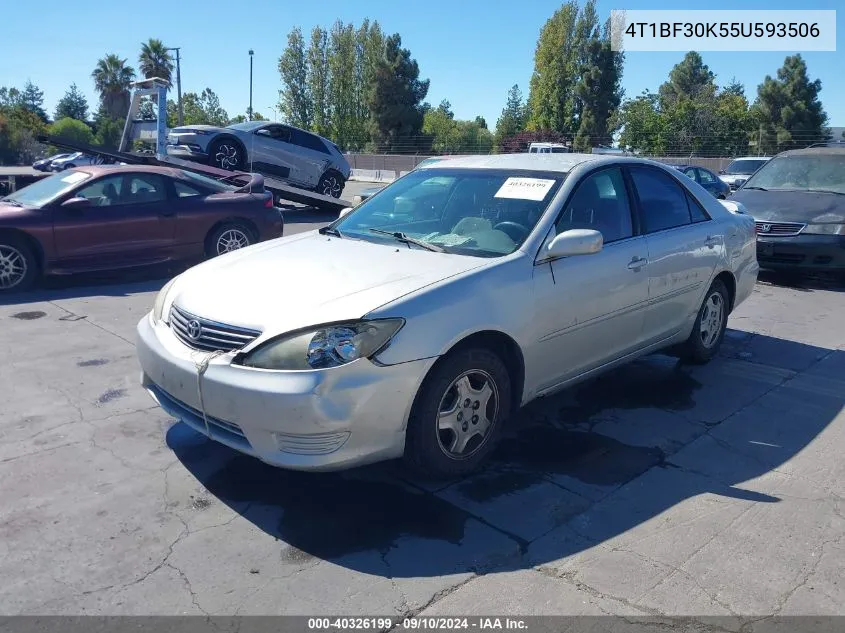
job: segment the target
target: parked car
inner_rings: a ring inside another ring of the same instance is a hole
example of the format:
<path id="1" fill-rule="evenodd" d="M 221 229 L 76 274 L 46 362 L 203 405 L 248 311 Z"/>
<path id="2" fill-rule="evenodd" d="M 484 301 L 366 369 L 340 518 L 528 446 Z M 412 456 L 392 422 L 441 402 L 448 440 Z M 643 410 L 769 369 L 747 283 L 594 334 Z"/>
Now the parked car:
<path id="1" fill-rule="evenodd" d="M 553 153 L 572 153 L 572 148 L 561 143 L 545 142 L 533 142 L 529 144 L 528 152 L 533 154 L 538 153 L 542 154 Z"/>
<path id="2" fill-rule="evenodd" d="M 281 468 L 328 471 L 402 456 L 428 475 L 459 475 L 475 469 L 495 446 L 516 407 L 649 353 L 667 348 L 692 362 L 705 363 L 719 351 L 730 312 L 750 295 L 757 278 L 754 223 L 749 215 L 730 211 L 696 183 L 668 167 L 643 159 L 577 154 L 539 156 L 512 154 L 453 158 L 410 173 L 321 230 L 291 236 L 203 263 L 170 280 L 137 326 L 137 348 L 145 388 L 168 413 L 216 441 Z"/>
<path id="3" fill-rule="evenodd" d="M 832 145 L 784 152 L 768 162 L 747 181 L 730 199 L 741 203 L 755 220 L 758 234 L 758 257 L 761 267 L 768 269 L 845 273 L 845 146 Z"/>
<path id="4" fill-rule="evenodd" d="M 0 199 L 0 291 L 26 290 L 43 274 L 115 269 L 220 254 L 283 235 L 282 212 L 273 206 L 272 195 L 264 190 L 262 177 L 256 175 L 249 185 L 238 189 L 209 178 L 174 168 L 142 166 L 98 166 L 73 169 L 52 175 Z"/>
<path id="5" fill-rule="evenodd" d="M 49 171 L 53 161 L 65 158 L 72 154 L 66 153 L 61 153 L 37 160 L 32 164 L 32 168 L 39 171 Z"/>
<path id="6" fill-rule="evenodd" d="M 731 187 L 710 170 L 701 167 L 690 165 L 674 165 L 674 167 L 695 181 L 714 196 L 719 199 L 726 199 L 731 191 Z"/>
<path id="7" fill-rule="evenodd" d="M 57 158 L 52 160 L 49 166 L 50 171 L 58 172 L 77 167 L 102 164 L 104 162 L 100 157 L 88 155 L 81 152 L 74 152 L 61 158 Z"/>
<path id="8" fill-rule="evenodd" d="M 353 196 L 352 202 L 356 206 L 376 193 L 384 189 L 385 185 L 379 185 L 362 190 L 359 194 Z M 412 171 L 421 169 L 433 164 L 450 158 L 450 156 L 437 156 L 435 157 L 430 157 L 423 160 L 414 167 Z"/>
<path id="9" fill-rule="evenodd" d="M 339 198 L 350 175 L 351 169 L 345 157 L 338 147 L 329 140 L 307 131 L 287 125 L 263 121 L 252 121 L 231 125 L 225 128 L 207 125 L 190 125 L 171 129 L 167 137 L 167 152 L 169 156 L 197 161 L 228 170 L 255 171 L 325 195 Z"/>
<path id="10" fill-rule="evenodd" d="M 736 190 L 738 187 L 770 159 L 770 157 L 741 157 L 733 160 L 726 169 L 720 171 L 720 179 L 728 185 L 732 191 Z"/>

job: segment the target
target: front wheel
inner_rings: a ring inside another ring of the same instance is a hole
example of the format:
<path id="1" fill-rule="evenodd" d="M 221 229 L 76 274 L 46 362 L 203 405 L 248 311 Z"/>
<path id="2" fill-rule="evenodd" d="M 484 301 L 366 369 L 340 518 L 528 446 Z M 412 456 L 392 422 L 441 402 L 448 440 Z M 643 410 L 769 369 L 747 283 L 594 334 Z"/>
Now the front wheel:
<path id="1" fill-rule="evenodd" d="M 38 263 L 31 250 L 25 242 L 13 236 L 6 237 L 0 236 L 0 292 L 24 291 L 32 287 L 38 277 Z"/>
<path id="2" fill-rule="evenodd" d="M 465 475 L 477 469 L 493 450 L 501 435 L 503 426 L 511 408 L 511 381 L 506 367 L 499 357 L 486 349 L 478 348 L 460 351 L 449 355 L 436 365 L 424 382 L 415 400 L 406 432 L 405 459 L 413 469 L 428 477 L 441 478 Z"/>
<path id="3" fill-rule="evenodd" d="M 729 294 L 723 282 L 716 279 L 708 290 L 689 338 L 684 344 L 680 355 L 683 360 L 695 364 L 704 364 L 710 361 L 718 352 L 724 338 L 727 325 L 729 309 Z"/>
<path id="4" fill-rule="evenodd" d="M 209 148 L 209 164 L 218 168 L 231 171 L 242 170 L 246 162 L 246 158 L 244 152 L 239 143 L 227 138 L 214 141 Z"/>
<path id="5" fill-rule="evenodd" d="M 318 193 L 336 198 L 340 198 L 340 197 L 345 185 L 345 180 L 341 174 L 332 170 L 328 170 L 321 178 L 318 184 L 316 191 Z"/>

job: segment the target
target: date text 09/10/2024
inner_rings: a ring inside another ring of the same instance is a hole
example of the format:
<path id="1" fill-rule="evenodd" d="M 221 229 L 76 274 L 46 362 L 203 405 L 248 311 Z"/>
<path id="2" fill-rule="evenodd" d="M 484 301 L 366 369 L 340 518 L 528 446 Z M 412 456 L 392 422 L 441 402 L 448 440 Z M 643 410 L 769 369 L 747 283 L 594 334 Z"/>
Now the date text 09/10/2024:
<path id="1" fill-rule="evenodd" d="M 396 628 L 407 630 L 438 631 L 445 630 L 526 630 L 527 626 L 524 620 L 516 618 L 480 617 L 473 618 L 459 617 L 430 617 L 419 616 L 397 619 L 386 617 L 308 618 L 307 628 L 314 631 L 355 630 L 386 631 Z"/>

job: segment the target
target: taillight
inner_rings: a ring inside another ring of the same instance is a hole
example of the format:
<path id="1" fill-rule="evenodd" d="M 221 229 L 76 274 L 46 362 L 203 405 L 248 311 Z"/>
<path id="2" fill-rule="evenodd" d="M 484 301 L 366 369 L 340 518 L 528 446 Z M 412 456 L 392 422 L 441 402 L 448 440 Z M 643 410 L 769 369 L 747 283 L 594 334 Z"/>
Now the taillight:
<path id="1" fill-rule="evenodd" d="M 268 197 L 264 204 L 265 209 L 266 208 L 273 208 L 273 197 L 271 196 L 269 197 Z"/>

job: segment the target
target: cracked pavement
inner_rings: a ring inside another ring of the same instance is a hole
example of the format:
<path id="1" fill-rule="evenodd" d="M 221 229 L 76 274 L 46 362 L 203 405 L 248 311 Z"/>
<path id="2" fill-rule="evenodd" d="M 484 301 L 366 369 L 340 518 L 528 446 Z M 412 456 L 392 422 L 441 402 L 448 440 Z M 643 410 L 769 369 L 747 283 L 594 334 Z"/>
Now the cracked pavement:
<path id="1" fill-rule="evenodd" d="M 841 458 L 845 437 L 845 333 L 843 289 L 821 283 L 792 287 L 761 280 L 751 299 L 733 315 L 721 356 L 705 367 L 680 367 L 673 359 L 654 355 L 556 396 L 528 405 L 514 423 L 487 470 L 463 481 L 426 482 L 413 479 L 396 464 L 384 464 L 339 474 L 303 474 L 274 469 L 209 441 L 163 414 L 140 388 L 133 346 L 135 324 L 150 307 L 162 280 L 142 278 L 131 283 L 75 284 L 36 292 L 0 306 L 0 349 L 7 360 L 0 369 L 0 577 L 0 615 L 34 614 L 207 615 L 613 614 L 625 616 L 720 615 L 758 618 L 775 615 L 842 614 L 845 608 L 845 461 Z"/>

